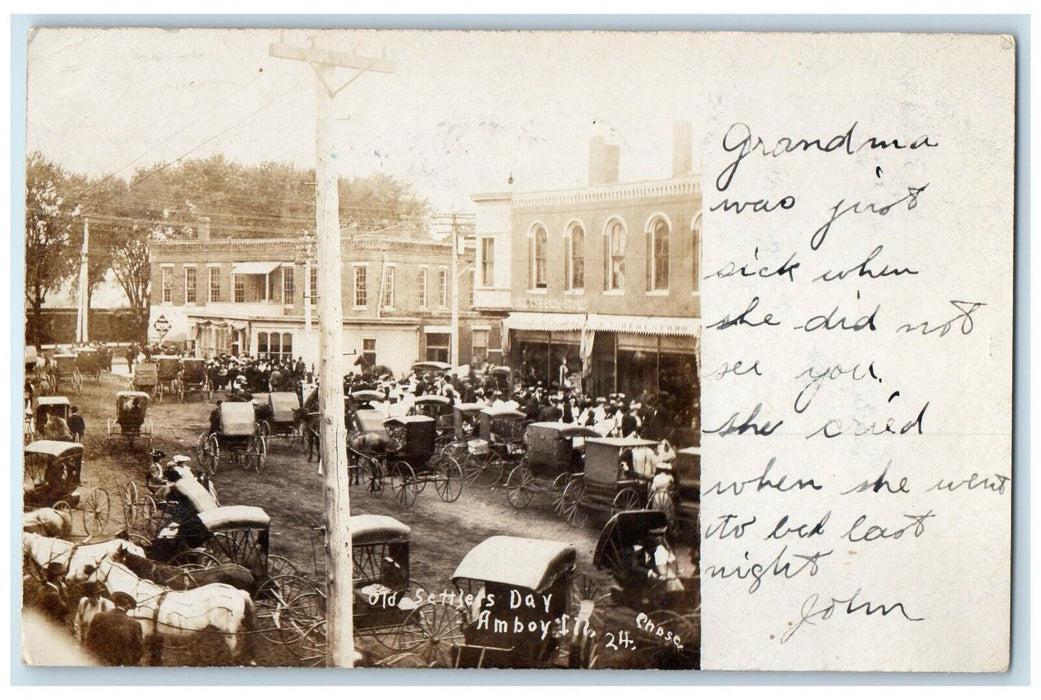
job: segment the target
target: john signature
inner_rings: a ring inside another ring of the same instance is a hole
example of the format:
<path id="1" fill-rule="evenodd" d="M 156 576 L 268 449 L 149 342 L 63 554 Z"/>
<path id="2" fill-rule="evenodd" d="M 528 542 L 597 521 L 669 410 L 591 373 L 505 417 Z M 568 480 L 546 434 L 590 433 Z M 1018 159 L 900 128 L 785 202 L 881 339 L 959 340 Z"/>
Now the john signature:
<path id="1" fill-rule="evenodd" d="M 815 593 L 805 600 L 800 611 L 800 620 L 789 627 L 779 640 L 783 644 L 788 641 L 805 625 L 814 626 L 818 623 L 829 619 L 836 613 L 844 613 L 848 615 L 861 614 L 868 616 L 879 614 L 884 617 L 896 613 L 908 621 L 915 622 L 922 621 L 926 618 L 912 616 L 906 609 L 902 602 L 887 604 L 859 600 L 862 590 L 858 588 L 852 596 L 846 599 L 830 598 L 827 602 L 823 601 L 821 595 Z"/>

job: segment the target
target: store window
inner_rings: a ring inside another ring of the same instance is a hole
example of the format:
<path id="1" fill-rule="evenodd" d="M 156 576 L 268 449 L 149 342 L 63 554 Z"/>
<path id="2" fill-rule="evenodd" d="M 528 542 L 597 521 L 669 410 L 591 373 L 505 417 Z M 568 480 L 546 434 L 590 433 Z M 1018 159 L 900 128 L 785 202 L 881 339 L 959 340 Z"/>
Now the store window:
<path id="1" fill-rule="evenodd" d="M 662 217 L 658 216 L 651 221 L 647 231 L 647 253 L 648 257 L 647 284 L 647 291 L 667 291 L 669 287 L 669 250 L 670 228 L 668 222 Z"/>
<path id="2" fill-rule="evenodd" d="M 197 299 L 196 282 L 196 268 L 192 267 L 185 267 L 185 302 L 188 304 L 195 304 Z"/>
<path id="3" fill-rule="evenodd" d="M 448 307 L 448 272 L 447 268 L 441 268 L 439 271 L 438 290 L 439 296 L 439 305 L 442 307 Z"/>
<path id="4" fill-rule="evenodd" d="M 294 303 L 295 290 L 294 275 L 294 268 L 290 267 L 282 267 L 283 304 L 290 305 Z"/>
<path id="5" fill-rule="evenodd" d="M 547 259 L 547 231 L 542 225 L 535 225 L 530 234 L 530 240 L 529 257 L 530 261 L 529 278 L 529 289 L 545 289 L 547 285 L 546 275 Z"/>
<path id="6" fill-rule="evenodd" d="M 444 333 L 428 333 L 426 336 L 427 340 L 426 357 L 427 361 L 449 362 L 450 340 L 450 334 Z"/>
<path id="7" fill-rule="evenodd" d="M 376 339 L 372 338 L 363 338 L 363 350 L 362 355 L 364 364 L 369 367 L 373 367 L 376 363 Z"/>
<path id="8" fill-rule="evenodd" d="M 472 329 L 472 344 L 471 363 L 475 366 L 481 366 L 488 360 L 488 352 L 489 330 L 485 329 L 475 329 Z"/>
<path id="9" fill-rule="evenodd" d="M 566 289 L 573 291 L 584 289 L 584 260 L 585 232 L 581 224 L 575 223 L 570 226 L 566 234 L 566 248 L 565 252 L 566 266 Z"/>

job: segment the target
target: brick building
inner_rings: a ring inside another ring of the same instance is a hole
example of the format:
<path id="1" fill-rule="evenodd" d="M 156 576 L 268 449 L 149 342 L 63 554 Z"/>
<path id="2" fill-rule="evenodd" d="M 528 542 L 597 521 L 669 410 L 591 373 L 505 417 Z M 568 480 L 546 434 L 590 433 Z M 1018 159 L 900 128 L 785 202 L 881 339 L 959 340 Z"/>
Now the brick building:
<path id="1" fill-rule="evenodd" d="M 240 239 L 212 238 L 205 222 L 196 240 L 157 242 L 151 250 L 151 285 L 150 340 L 159 340 L 153 325 L 161 315 L 171 324 L 165 342 L 183 342 L 196 356 L 211 357 L 221 353 L 288 358 L 304 357 L 310 364 L 317 361 L 318 328 L 317 303 L 321 290 L 317 288 L 317 268 L 304 238 Z M 384 364 L 399 374 L 419 359 L 450 361 L 452 244 L 434 240 L 415 231 L 395 230 L 355 234 L 341 243 L 344 345 L 348 368 L 363 354 L 373 363 Z M 481 346 L 483 325 L 470 308 L 472 251 L 465 248 L 460 256 L 460 363 L 485 356 L 487 345 Z M 478 343 L 475 347 L 473 328 L 477 329 Z"/>
<path id="2" fill-rule="evenodd" d="M 701 327 L 700 268 L 701 191 L 699 178 L 692 173 L 690 125 L 679 124 L 674 131 L 673 177 L 661 181 L 617 183 L 619 149 L 596 137 L 590 144 L 589 187 L 573 190 L 534 192 L 493 192 L 472 195 L 477 207 L 474 306 L 483 312 L 500 314 L 502 341 L 509 363 L 528 376 L 552 383 L 566 374 L 580 378 L 586 391 L 598 395 L 622 392 L 632 397 L 662 391 L 695 403 L 700 390 L 699 348 Z"/>

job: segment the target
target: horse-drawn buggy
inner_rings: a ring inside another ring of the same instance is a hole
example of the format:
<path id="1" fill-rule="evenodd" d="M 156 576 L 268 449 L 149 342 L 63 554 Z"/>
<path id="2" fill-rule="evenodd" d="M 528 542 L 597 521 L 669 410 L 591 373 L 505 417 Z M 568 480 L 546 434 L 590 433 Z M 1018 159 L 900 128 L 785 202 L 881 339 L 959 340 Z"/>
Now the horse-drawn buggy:
<path id="1" fill-rule="evenodd" d="M 225 401 L 220 403 L 217 429 L 214 433 L 207 431 L 200 435 L 197 445 L 197 460 L 201 467 L 213 474 L 219 469 L 222 459 L 239 464 L 246 469 L 253 469 L 259 473 L 264 470 L 267 454 L 267 444 L 265 438 L 258 429 L 254 405 L 248 401 L 241 402 Z"/>
<path id="2" fill-rule="evenodd" d="M 454 437 L 453 402 L 447 397 L 435 395 L 421 395 L 414 399 L 413 409 L 414 415 L 428 416 L 435 421 L 436 445 L 439 449 L 452 442 Z"/>
<path id="3" fill-rule="evenodd" d="M 520 462 L 525 452 L 523 437 L 527 416 L 522 412 L 506 407 L 488 407 L 481 410 L 478 415 L 478 431 L 479 439 L 468 441 L 467 453 L 463 466 L 466 477 L 470 482 L 491 485 L 500 483 L 505 473 Z"/>
<path id="4" fill-rule="evenodd" d="M 52 418 L 61 419 L 65 424 L 63 431 L 67 428 L 72 406 L 68 398 L 64 396 L 41 396 L 36 399 L 36 404 L 33 414 L 36 437 L 58 440 L 66 439 L 56 433 L 49 423 Z"/>
<path id="5" fill-rule="evenodd" d="M 95 384 L 100 384 L 104 361 L 99 350 L 91 348 L 79 350 L 76 354 L 76 366 L 81 376 L 93 380 Z"/>
<path id="6" fill-rule="evenodd" d="M 650 482 L 653 477 L 653 469 L 649 472 L 639 466 L 649 462 L 658 443 L 634 437 L 620 438 L 586 438 L 584 471 L 574 475 L 565 488 L 559 513 L 572 526 L 579 527 L 585 523 L 590 511 L 614 514 L 618 512 L 641 508 L 646 504 Z"/>
<path id="7" fill-rule="evenodd" d="M 513 468 L 506 479 L 506 495 L 510 504 L 517 508 L 525 508 L 537 492 L 551 497 L 555 513 L 561 511 L 564 492 L 573 475 L 582 473 L 584 469 L 584 439 L 600 435 L 590 428 L 557 422 L 537 422 L 528 425 L 525 434 L 527 450 L 520 464 Z"/>
<path id="8" fill-rule="evenodd" d="M 417 361 L 412 366 L 412 371 L 418 375 L 427 374 L 442 375 L 450 373 L 453 367 L 450 363 L 437 361 Z"/>
<path id="9" fill-rule="evenodd" d="M 461 609 L 461 641 L 453 646 L 453 666 L 465 668 L 549 668 L 553 667 L 588 668 L 594 663 L 595 647 L 589 625 L 594 608 L 592 600 L 579 600 L 578 589 L 575 585 L 576 549 L 562 542 L 494 535 L 468 551 L 451 577 L 466 604 Z"/>
<path id="10" fill-rule="evenodd" d="M 184 358 L 180 361 L 182 366 L 181 379 L 184 400 L 188 400 L 193 393 L 201 394 L 205 400 L 209 400 L 212 393 L 212 386 L 208 375 L 206 359 L 201 358 Z"/>
<path id="11" fill-rule="evenodd" d="M 306 427 L 301 420 L 301 403 L 298 395 L 294 392 L 271 392 L 262 398 L 260 394 L 253 394 L 254 404 L 263 400 L 263 412 L 258 409 L 258 428 L 270 447 L 272 440 L 278 439 L 287 445 L 303 451 L 307 450 L 305 431 Z"/>
<path id="12" fill-rule="evenodd" d="M 182 366 L 180 357 L 169 355 L 158 355 L 153 358 L 156 365 L 156 378 L 155 393 L 160 402 L 166 394 L 172 396 L 182 403 L 184 399 L 184 386 L 181 378 Z"/>
<path id="13" fill-rule="evenodd" d="M 469 451 L 468 447 L 470 440 L 479 439 L 480 412 L 487 406 L 477 403 L 457 403 L 452 406 L 452 431 L 451 440 L 441 448 L 441 452 L 456 459 L 460 464 L 464 463 Z"/>
<path id="14" fill-rule="evenodd" d="M 152 422 L 146 418 L 150 395 L 144 392 L 125 391 L 116 393 L 116 417 L 107 419 L 107 435 L 110 440 L 119 436 L 126 438 L 129 448 L 133 448 L 136 441 L 140 441 L 146 451 L 151 449 L 153 430 Z"/>
<path id="15" fill-rule="evenodd" d="M 158 366 L 156 362 L 152 361 L 143 361 L 135 364 L 133 368 L 133 372 L 129 382 L 129 390 L 148 393 L 152 395 L 157 395 L 159 381 L 158 378 Z"/>
<path id="16" fill-rule="evenodd" d="M 348 441 L 348 450 L 352 467 L 360 470 L 370 492 L 376 495 L 382 494 L 385 479 L 389 479 L 396 498 L 403 506 L 410 507 L 429 482 L 433 484 L 442 501 L 451 502 L 457 500 L 462 490 L 463 474 L 458 462 L 450 456 L 436 451 L 435 420 L 426 416 L 404 416 L 384 419 L 382 413 L 373 409 L 359 409 L 352 415 L 352 428 Z"/>
<path id="17" fill-rule="evenodd" d="M 63 385 L 69 386 L 75 394 L 79 394 L 82 390 L 83 378 L 82 374 L 77 365 L 77 356 L 73 354 L 57 354 L 52 357 L 53 362 L 52 369 L 52 378 L 55 391 L 60 391 Z"/>
<path id="18" fill-rule="evenodd" d="M 668 524 L 670 535 L 678 535 L 686 531 L 697 532 L 699 527 L 700 501 L 700 447 L 689 447 L 678 450 L 671 465 L 659 465 L 671 467 L 663 471 L 666 475 L 660 488 L 652 487 L 647 504 L 647 510 L 658 510 L 665 514 Z"/>
<path id="19" fill-rule="evenodd" d="M 635 640 L 635 652 L 641 656 L 638 666 L 665 669 L 690 669 L 698 667 L 700 660 L 700 584 L 698 576 L 684 577 L 666 537 L 668 522 L 663 512 L 652 510 L 636 510 L 617 513 L 608 521 L 600 535 L 594 555 L 594 566 L 611 574 L 614 581 L 610 594 L 611 601 L 637 612 L 635 623 L 638 631 Z"/>
<path id="20" fill-rule="evenodd" d="M 73 523 L 72 515 L 80 514 L 84 532 L 89 536 L 103 532 L 109 521 L 110 501 L 107 491 L 100 487 L 81 488 L 82 465 L 84 448 L 80 443 L 46 440 L 37 440 L 24 447 L 23 497 L 25 509 L 49 508 L 66 513 Z"/>

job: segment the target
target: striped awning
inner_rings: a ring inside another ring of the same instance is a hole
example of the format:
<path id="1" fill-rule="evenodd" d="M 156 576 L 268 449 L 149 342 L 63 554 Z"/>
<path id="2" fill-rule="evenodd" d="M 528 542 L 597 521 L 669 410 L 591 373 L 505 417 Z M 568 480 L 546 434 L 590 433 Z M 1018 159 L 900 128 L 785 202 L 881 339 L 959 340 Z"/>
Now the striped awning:
<path id="1" fill-rule="evenodd" d="M 585 324 L 586 314 L 552 313 L 518 312 L 513 312 L 504 320 L 503 324 L 506 329 L 550 332 L 571 331 L 580 331 Z"/>
<path id="2" fill-rule="evenodd" d="M 587 317 L 585 329 L 591 331 L 670 336 L 701 337 L 701 318 L 663 317 L 650 317 L 592 314 Z"/>

